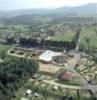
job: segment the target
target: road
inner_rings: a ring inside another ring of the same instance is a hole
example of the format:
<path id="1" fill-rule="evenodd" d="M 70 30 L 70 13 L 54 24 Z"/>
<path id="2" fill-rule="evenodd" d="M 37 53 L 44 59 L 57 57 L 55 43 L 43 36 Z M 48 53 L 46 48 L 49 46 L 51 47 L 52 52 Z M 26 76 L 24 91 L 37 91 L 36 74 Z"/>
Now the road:
<path id="1" fill-rule="evenodd" d="M 63 84 L 65 85 L 59 83 L 53 82 L 55 81 L 43 80 L 44 83 L 56 86 L 60 87 L 59 86 L 63 88 L 76 89 L 81 89 L 81 87 L 79 86 L 75 86 L 67 85 Z"/>
<path id="2" fill-rule="evenodd" d="M 56 86 L 64 88 L 66 88 L 78 90 L 78 89 L 81 90 L 90 90 L 96 95 L 97 93 L 97 85 L 92 86 L 94 85 L 89 85 L 77 86 L 69 85 L 63 84 L 65 85 L 58 83 L 57 83 L 53 81 L 43 80 L 44 83 Z M 94 91 L 95 92 L 93 92 L 93 91 Z"/>

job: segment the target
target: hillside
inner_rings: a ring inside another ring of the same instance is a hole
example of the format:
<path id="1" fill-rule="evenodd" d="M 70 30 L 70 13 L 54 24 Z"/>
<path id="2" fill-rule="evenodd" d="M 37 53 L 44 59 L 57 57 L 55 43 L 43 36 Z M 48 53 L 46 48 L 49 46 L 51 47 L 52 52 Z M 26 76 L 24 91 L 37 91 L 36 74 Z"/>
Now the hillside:
<path id="1" fill-rule="evenodd" d="M 89 3 L 89 4 L 78 6 L 77 7 L 65 6 L 60 8 L 54 9 L 50 10 L 52 9 L 24 9 L 9 11 L 0 11 L 0 17 L 9 17 L 18 16 L 25 15 L 40 14 L 57 14 L 55 13 L 59 14 L 59 13 L 63 14 L 67 14 L 68 16 L 68 13 L 72 15 L 73 13 L 73 15 L 80 14 L 93 14 L 97 13 L 97 3 Z"/>

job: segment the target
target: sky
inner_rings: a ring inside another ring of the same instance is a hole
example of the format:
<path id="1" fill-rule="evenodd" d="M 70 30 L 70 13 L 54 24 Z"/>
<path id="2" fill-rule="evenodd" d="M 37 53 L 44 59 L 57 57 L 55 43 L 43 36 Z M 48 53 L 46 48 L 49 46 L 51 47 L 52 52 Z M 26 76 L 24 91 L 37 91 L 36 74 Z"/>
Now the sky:
<path id="1" fill-rule="evenodd" d="M 77 6 L 89 3 L 97 3 L 97 0 L 0 0 L 0 11 L 3 10 L 8 10 L 21 9 L 25 9 L 29 8 L 27 9 L 36 8 L 46 8 L 50 9 L 57 8 L 64 6 Z"/>

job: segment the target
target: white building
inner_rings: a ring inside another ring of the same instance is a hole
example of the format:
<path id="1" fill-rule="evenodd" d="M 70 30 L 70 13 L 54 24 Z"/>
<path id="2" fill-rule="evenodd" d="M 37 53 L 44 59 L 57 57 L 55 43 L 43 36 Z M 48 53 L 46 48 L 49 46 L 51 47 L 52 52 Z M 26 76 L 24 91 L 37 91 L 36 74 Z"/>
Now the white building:
<path id="1" fill-rule="evenodd" d="M 47 63 L 52 61 L 52 60 L 54 56 L 59 56 L 63 54 L 60 52 L 56 52 L 49 50 L 47 50 L 39 56 L 39 60 L 44 62 L 48 62 Z"/>

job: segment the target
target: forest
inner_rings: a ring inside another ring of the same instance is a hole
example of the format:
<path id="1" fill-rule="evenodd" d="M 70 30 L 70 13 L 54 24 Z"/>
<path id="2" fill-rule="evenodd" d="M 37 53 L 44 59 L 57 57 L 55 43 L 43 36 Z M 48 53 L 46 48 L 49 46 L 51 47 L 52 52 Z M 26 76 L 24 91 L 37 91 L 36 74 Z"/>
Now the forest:
<path id="1" fill-rule="evenodd" d="M 6 60 L 5 58 L 3 63 L 0 63 L 0 100 L 9 100 L 13 97 L 15 97 L 15 95 L 14 95 L 17 90 L 29 79 L 32 75 L 38 71 L 38 67 L 39 67 L 38 63 L 34 60 L 28 60 L 24 58 L 21 59 L 6 57 Z M 1 52 L 0 54 L 2 54 Z"/>

